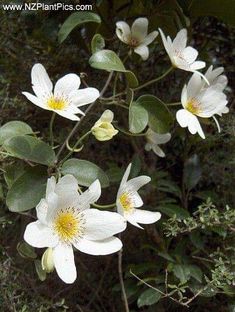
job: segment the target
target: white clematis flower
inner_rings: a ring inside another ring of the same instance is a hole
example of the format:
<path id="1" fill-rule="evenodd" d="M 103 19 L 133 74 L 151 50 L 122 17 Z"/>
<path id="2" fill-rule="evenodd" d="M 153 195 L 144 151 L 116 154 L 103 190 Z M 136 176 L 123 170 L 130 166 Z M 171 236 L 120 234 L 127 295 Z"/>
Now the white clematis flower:
<path id="1" fill-rule="evenodd" d="M 198 51 L 192 47 L 188 46 L 186 46 L 187 42 L 187 30 L 185 29 L 181 29 L 177 34 L 174 40 L 172 42 L 172 40 L 168 35 L 166 39 L 166 37 L 161 29 L 159 27 L 159 31 L 162 38 L 163 44 L 173 66 L 181 69 L 187 71 L 194 72 L 205 67 L 206 66 L 205 62 L 200 61 L 196 61 L 198 55 Z M 198 74 L 202 76 L 201 72 Z M 206 79 L 205 76 L 204 79 Z"/>
<path id="2" fill-rule="evenodd" d="M 105 110 L 99 119 L 100 120 L 97 120 L 93 127 L 91 129 L 92 134 L 94 135 L 97 140 L 102 141 L 107 141 L 113 138 L 118 132 L 113 126 L 112 123 L 114 116 L 113 112 L 110 110 Z"/>
<path id="3" fill-rule="evenodd" d="M 157 37 L 158 33 L 157 31 L 154 31 L 149 34 L 148 33 L 148 19 L 146 18 L 137 18 L 133 23 L 131 29 L 129 26 L 126 22 L 122 21 L 117 22 L 116 25 L 116 33 L 119 39 L 126 44 L 133 48 L 135 53 L 139 54 L 143 60 L 147 60 L 149 56 L 149 52 L 148 45 L 152 43 L 155 39 Z"/>
<path id="4" fill-rule="evenodd" d="M 159 146 L 160 144 L 164 144 L 168 142 L 171 138 L 171 134 L 170 133 L 160 134 L 155 132 L 149 128 L 147 131 L 146 136 L 147 142 L 145 146 L 145 149 L 148 151 L 153 150 L 154 153 L 160 157 L 165 157 L 165 153 L 163 151 Z"/>
<path id="5" fill-rule="evenodd" d="M 117 207 L 117 211 L 129 222 L 133 225 L 137 227 L 142 228 L 138 223 L 147 224 L 151 224 L 157 221 L 161 218 L 161 214 L 159 212 L 155 212 L 137 209 L 143 205 L 143 202 L 141 198 L 138 193 L 138 190 L 144 185 L 150 182 L 151 178 L 148 176 L 142 176 L 136 177 L 127 181 L 129 176 L 132 164 L 129 164 L 123 176 L 117 195 L 116 203 Z"/>
<path id="6" fill-rule="evenodd" d="M 53 85 L 43 65 L 39 64 L 35 64 L 32 68 L 31 74 L 32 86 L 35 95 L 25 92 L 21 93 L 27 97 L 28 101 L 29 100 L 34 104 L 46 110 L 53 111 L 62 116 L 71 120 L 77 121 L 79 118 L 76 114 L 80 114 L 84 115 L 83 111 L 77 108 L 93 102 L 99 97 L 99 91 L 95 88 L 86 88 L 78 90 L 80 86 L 80 79 L 78 75 L 72 73 L 68 74 L 61 78 L 57 81 L 53 91 Z"/>
<path id="7" fill-rule="evenodd" d="M 220 130 L 219 125 L 214 115 L 216 114 L 220 115 L 229 111 L 226 106 L 228 102 L 226 96 L 223 92 L 226 84 L 223 76 L 220 76 L 219 71 L 212 71 L 210 67 L 206 74 L 208 80 L 210 81 L 211 85 L 209 86 L 204 83 L 198 73 L 194 73 L 190 79 L 188 85 L 185 85 L 182 91 L 181 98 L 181 102 L 184 108 L 177 111 L 176 118 L 181 127 L 188 127 L 191 134 L 198 133 L 201 137 L 201 138 L 205 139 L 205 136 L 198 119 L 197 116 L 203 118 L 208 118 L 213 117 L 218 127 L 219 132 Z"/>
<path id="8" fill-rule="evenodd" d="M 54 177 L 48 179 L 46 194 L 46 198 L 41 200 L 36 208 L 38 220 L 27 225 L 24 235 L 25 241 L 32 246 L 38 248 L 43 248 L 48 247 L 52 248 L 53 256 L 50 260 L 54 265 L 58 275 L 66 283 L 73 283 L 77 275 L 74 259 L 73 247 L 85 253 L 93 255 L 104 255 L 114 253 L 122 248 L 122 244 L 120 240 L 112 235 L 114 235 L 126 229 L 126 220 L 116 212 L 100 211 L 96 209 L 89 209 L 91 203 L 94 203 L 100 197 L 101 191 L 101 187 L 98 180 L 92 183 L 88 190 L 81 195 L 78 192 L 78 181 L 71 175 L 66 175 L 60 179 L 57 184 Z"/>

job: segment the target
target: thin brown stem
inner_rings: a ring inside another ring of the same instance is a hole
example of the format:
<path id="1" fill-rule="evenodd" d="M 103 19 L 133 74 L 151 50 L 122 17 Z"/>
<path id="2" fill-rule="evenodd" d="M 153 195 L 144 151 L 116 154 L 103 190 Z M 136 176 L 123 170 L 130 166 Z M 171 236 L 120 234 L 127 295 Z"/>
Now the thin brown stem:
<path id="1" fill-rule="evenodd" d="M 129 308 L 127 297 L 126 293 L 125 288 L 123 277 L 122 260 L 122 248 L 118 253 L 118 269 L 120 284 L 122 292 L 122 297 L 125 309 L 125 312 L 129 312 L 130 311 Z M 120 234 L 119 237 L 120 239 Z"/>

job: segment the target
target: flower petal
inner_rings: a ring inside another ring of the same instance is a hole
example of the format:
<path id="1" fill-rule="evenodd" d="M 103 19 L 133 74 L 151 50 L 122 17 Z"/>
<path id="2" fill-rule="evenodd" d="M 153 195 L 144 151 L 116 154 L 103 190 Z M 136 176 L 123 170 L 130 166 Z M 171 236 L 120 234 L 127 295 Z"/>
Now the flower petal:
<path id="1" fill-rule="evenodd" d="M 165 153 L 163 151 L 158 145 L 154 145 L 152 148 L 152 149 L 156 155 L 163 158 L 164 156 L 165 158 Z"/>
<path id="2" fill-rule="evenodd" d="M 131 35 L 131 31 L 129 26 L 126 22 L 122 21 L 120 21 L 116 23 L 116 34 L 121 41 L 125 43 L 128 43 L 128 39 L 129 40 Z"/>
<path id="3" fill-rule="evenodd" d="M 65 193 L 65 195 L 69 192 L 77 192 L 78 190 L 78 182 L 76 178 L 72 175 L 70 174 L 68 174 L 59 179 L 58 183 L 56 184 L 55 191 L 58 195 L 63 196 Z"/>
<path id="4" fill-rule="evenodd" d="M 44 103 L 41 99 L 27 92 L 22 92 L 23 95 L 30 101 L 34 104 L 40 107 L 41 108 L 45 109 L 49 110 L 48 109 Z"/>
<path id="5" fill-rule="evenodd" d="M 186 128 L 184 127 L 188 127 L 190 133 L 193 134 L 198 133 L 201 137 L 201 138 L 205 139 L 205 136 L 200 124 L 196 116 L 195 116 L 191 113 L 185 109 L 182 109 L 176 112 L 176 118 L 181 127 Z"/>
<path id="6" fill-rule="evenodd" d="M 192 98 L 197 97 L 203 84 L 202 80 L 200 75 L 197 72 L 193 74 L 188 83 L 187 88 L 187 96 L 188 98 Z"/>
<path id="7" fill-rule="evenodd" d="M 99 181 L 98 179 L 94 181 L 87 190 L 80 195 L 79 196 L 77 205 L 83 210 L 88 209 L 90 208 L 90 204 L 95 203 L 99 198 L 101 194 L 101 186 Z"/>
<path id="8" fill-rule="evenodd" d="M 125 230 L 126 226 L 126 222 L 124 218 L 119 214 L 115 212 L 103 211 L 102 211 L 95 209 L 90 209 L 83 211 L 83 213 L 86 221 L 85 224 L 84 234 L 84 238 L 90 240 L 102 240 L 110 237 Z"/>
<path id="9" fill-rule="evenodd" d="M 48 195 L 52 192 L 54 193 L 55 191 L 56 184 L 56 180 L 54 176 L 50 177 L 47 181 L 46 194 L 46 199 Z"/>
<path id="10" fill-rule="evenodd" d="M 129 180 L 129 181 L 126 182 L 125 187 L 126 189 L 134 191 L 137 191 L 143 186 L 151 181 L 151 178 L 149 176 L 141 175 L 143 176 L 139 176 Z"/>
<path id="11" fill-rule="evenodd" d="M 127 168 L 122 178 L 120 185 L 120 187 L 124 185 L 127 181 L 130 174 L 132 163 L 130 163 Z"/>
<path id="12" fill-rule="evenodd" d="M 143 60 L 147 60 L 149 56 L 149 50 L 147 46 L 143 44 L 140 45 L 134 49 L 134 52 L 140 55 Z"/>
<path id="13" fill-rule="evenodd" d="M 53 259 L 55 267 L 56 270 L 58 275 L 65 283 L 69 284 L 73 283 L 76 279 L 77 278 L 77 274 L 74 260 L 74 256 L 73 249 L 71 245 L 63 244 L 58 244 L 53 250 Z"/>
<path id="14" fill-rule="evenodd" d="M 49 94 L 51 94 L 53 86 L 51 81 L 46 71 L 46 70 L 42 64 L 37 63 L 32 67 L 31 76 L 32 83 L 35 94 L 39 97 L 43 97 Z"/>
<path id="15" fill-rule="evenodd" d="M 202 61 L 195 61 L 194 63 L 190 65 L 190 69 L 193 71 L 204 68 L 206 65 L 206 63 Z"/>
<path id="16" fill-rule="evenodd" d="M 131 214 L 128 215 L 127 220 L 132 224 L 139 227 L 138 223 L 145 224 L 151 224 L 157 221 L 161 218 L 161 214 L 158 212 L 149 211 L 145 210 L 135 209 L 134 210 Z"/>
<path id="17" fill-rule="evenodd" d="M 37 221 L 31 223 L 27 225 L 24 235 L 24 240 L 29 244 L 34 247 L 38 248 L 51 247 L 55 247 L 58 243 L 58 237 L 53 233 L 52 229 L 47 226 L 46 226 L 39 221 Z"/>
<path id="18" fill-rule="evenodd" d="M 115 237 L 111 237 L 104 240 L 96 241 L 90 241 L 84 238 L 79 241 L 73 245 L 77 248 L 77 249 L 87 254 L 94 255 L 106 255 L 111 254 L 118 251 L 122 248 L 122 244 L 121 240 Z"/>
<path id="19" fill-rule="evenodd" d="M 140 40 L 141 41 L 147 36 L 148 28 L 148 19 L 146 18 L 137 18 L 133 23 L 131 29 L 131 33 L 133 37 Z"/>
<path id="20" fill-rule="evenodd" d="M 109 111 L 108 109 L 104 111 L 100 118 L 101 123 L 102 122 L 106 122 L 110 123 L 112 122 L 114 117 L 114 113 L 110 110 Z"/>
<path id="21" fill-rule="evenodd" d="M 152 43 L 158 35 L 158 31 L 154 31 L 150 33 L 144 38 L 144 41 L 143 39 L 142 44 L 146 45 L 146 46 Z"/>
<path id="22" fill-rule="evenodd" d="M 74 105 L 78 107 L 94 102 L 99 96 L 100 95 L 98 90 L 96 88 L 92 88 L 88 87 L 90 88 L 86 88 L 78 90 L 70 95 L 70 97 Z"/>
<path id="23" fill-rule="evenodd" d="M 73 114 L 75 113 L 71 113 L 71 112 L 67 110 L 68 111 L 59 110 L 54 111 L 61 116 L 73 121 L 78 121 L 81 119 L 77 116 Z"/>
<path id="24" fill-rule="evenodd" d="M 171 49 L 171 47 L 172 43 L 170 38 L 168 37 L 170 40 L 170 41 L 166 39 L 166 37 L 161 29 L 159 27 L 159 30 L 162 40 L 164 47 L 167 53 L 169 54 L 169 52 Z"/>
<path id="25" fill-rule="evenodd" d="M 187 42 L 187 30 L 185 29 L 181 29 L 177 34 L 174 40 L 173 41 L 173 46 L 175 50 L 182 51 L 184 49 L 185 49 Z"/>
<path id="26" fill-rule="evenodd" d="M 186 61 L 187 59 L 187 62 L 191 64 L 192 63 L 195 61 L 198 55 L 198 51 L 192 47 L 189 46 L 185 48 L 182 52 L 183 57 Z"/>
<path id="27" fill-rule="evenodd" d="M 54 94 L 56 97 L 62 95 L 68 95 L 72 92 L 78 89 L 80 86 L 81 81 L 79 76 L 73 73 L 65 75 L 56 82 L 54 90 Z"/>

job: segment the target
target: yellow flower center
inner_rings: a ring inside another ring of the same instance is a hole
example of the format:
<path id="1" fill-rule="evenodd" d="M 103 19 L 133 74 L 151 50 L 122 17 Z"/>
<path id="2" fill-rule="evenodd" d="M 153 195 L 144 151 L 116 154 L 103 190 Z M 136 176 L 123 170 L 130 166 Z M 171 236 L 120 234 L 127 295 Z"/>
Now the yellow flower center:
<path id="1" fill-rule="evenodd" d="M 119 199 L 120 202 L 122 206 L 124 211 L 126 212 L 130 212 L 131 211 L 133 207 L 132 202 L 130 196 L 126 191 L 124 194 L 123 192 Z"/>
<path id="2" fill-rule="evenodd" d="M 52 109 L 55 110 L 63 110 L 67 105 L 67 101 L 65 99 L 52 96 L 53 97 L 50 97 L 47 101 L 47 106 Z"/>
<path id="3" fill-rule="evenodd" d="M 187 102 L 186 109 L 193 114 L 196 115 L 201 112 L 200 105 L 200 103 L 194 98 L 191 99 Z"/>
<path id="4" fill-rule="evenodd" d="M 54 224 L 54 229 L 57 234 L 62 241 L 67 242 L 72 240 L 77 237 L 82 229 L 79 225 L 80 221 L 80 219 L 76 213 L 72 210 L 66 209 L 67 210 L 62 210 L 60 211 L 55 219 Z"/>

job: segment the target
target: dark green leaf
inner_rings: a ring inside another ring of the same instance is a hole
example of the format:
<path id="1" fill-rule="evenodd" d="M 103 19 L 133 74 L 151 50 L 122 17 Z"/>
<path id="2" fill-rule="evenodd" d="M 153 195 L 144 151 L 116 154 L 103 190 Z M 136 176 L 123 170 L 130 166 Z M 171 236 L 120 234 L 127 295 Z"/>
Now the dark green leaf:
<path id="1" fill-rule="evenodd" d="M 7 123 L 0 128 L 0 144 L 1 146 L 4 142 L 5 141 L 15 136 L 23 135 L 28 134 L 32 134 L 33 132 L 30 126 L 27 124 L 21 121 L 11 121 Z"/>
<path id="2" fill-rule="evenodd" d="M 44 168 L 40 168 L 36 167 L 37 168 L 29 168 L 23 175 L 16 179 L 12 186 L 8 192 L 6 200 L 6 203 L 10 211 L 17 212 L 23 212 L 35 207 L 43 197 L 45 193 L 47 178 L 46 170 Z"/>
<path id="3" fill-rule="evenodd" d="M 103 49 L 104 49 L 105 45 L 105 42 L 103 37 L 99 34 L 95 34 L 93 38 L 92 37 L 91 46 L 92 54 L 93 54 Z"/>
<path id="4" fill-rule="evenodd" d="M 27 160 L 41 164 L 47 165 L 51 165 L 54 163 L 55 159 L 55 154 L 51 147 L 44 142 L 34 137 L 23 135 L 21 136 L 16 136 L 4 142 L 3 147 L 4 149 L 15 157 L 18 158 Z"/>
<path id="5" fill-rule="evenodd" d="M 35 253 L 34 248 L 25 242 L 19 242 L 17 245 L 17 250 L 22 257 L 24 258 L 28 258 L 35 259 L 37 258 L 37 254 Z"/>
<path id="6" fill-rule="evenodd" d="M 91 22 L 97 23 L 101 23 L 101 19 L 100 18 L 97 14 L 90 12 L 76 12 L 72 14 L 65 20 L 58 33 L 58 39 L 61 44 L 67 37 L 74 28 L 80 25 Z"/>
<path id="7" fill-rule="evenodd" d="M 137 303 L 137 304 L 139 308 L 143 306 L 149 306 L 154 304 L 158 302 L 160 299 L 162 295 L 160 293 L 153 289 L 150 288 L 146 290 L 139 296 Z"/>
<path id="8" fill-rule="evenodd" d="M 175 276 L 179 279 L 181 283 L 183 283 L 187 282 L 190 278 L 190 270 L 187 265 L 176 264 L 174 265 L 173 266 L 173 272 Z"/>
<path id="9" fill-rule="evenodd" d="M 184 165 L 184 170 L 183 177 L 184 183 L 186 186 L 188 190 L 190 190 L 196 186 L 196 185 L 199 181 L 201 177 L 201 167 L 200 165 L 198 156 L 195 154 L 187 160 Z"/>
<path id="10" fill-rule="evenodd" d="M 10 188 L 15 180 L 24 173 L 24 167 L 22 163 L 14 163 L 10 165 L 9 165 L 5 168 L 4 169 L 4 177 L 7 184 L 8 188 Z"/>
<path id="11" fill-rule="evenodd" d="M 62 167 L 62 171 L 63 175 L 70 174 L 72 174 L 78 180 L 78 184 L 82 185 L 83 186 L 89 186 L 98 178 L 100 182 L 102 187 L 106 187 L 109 185 L 109 181 L 107 176 L 103 170 L 93 163 L 90 162 L 85 160 L 77 159 L 69 159 L 64 163 Z"/>
<path id="12" fill-rule="evenodd" d="M 157 210 L 158 210 L 163 213 L 170 217 L 173 217 L 175 214 L 178 219 L 184 219 L 190 216 L 187 210 L 184 209 L 177 205 L 173 204 L 163 204 L 159 206 L 157 206 Z"/>
<path id="13" fill-rule="evenodd" d="M 44 271 L 42 267 L 41 262 L 40 260 L 35 260 L 34 262 L 36 271 L 38 276 L 40 280 L 41 281 L 45 281 L 46 279 L 46 275 L 47 275 L 46 271 Z"/>

